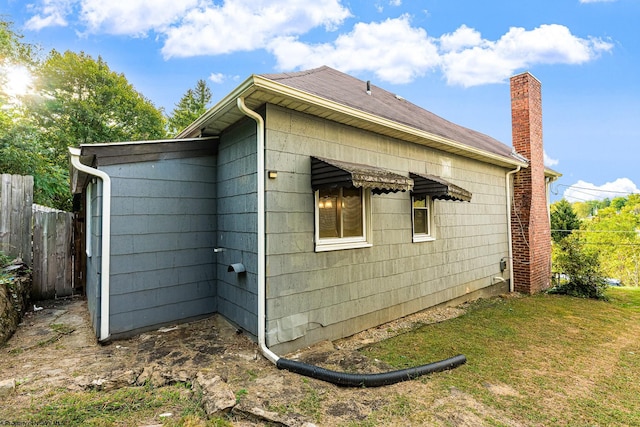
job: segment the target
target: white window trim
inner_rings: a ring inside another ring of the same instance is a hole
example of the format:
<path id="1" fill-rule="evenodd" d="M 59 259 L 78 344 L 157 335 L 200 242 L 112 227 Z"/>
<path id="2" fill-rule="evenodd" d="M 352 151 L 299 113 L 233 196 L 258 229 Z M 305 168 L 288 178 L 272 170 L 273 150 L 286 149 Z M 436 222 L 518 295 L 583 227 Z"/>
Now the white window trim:
<path id="1" fill-rule="evenodd" d="M 428 226 L 429 234 L 421 233 L 415 233 L 415 219 L 414 215 L 415 211 L 414 204 L 415 197 L 413 194 L 410 199 L 411 203 L 411 211 L 412 233 L 412 241 L 415 243 L 421 242 L 436 241 L 435 232 L 433 225 L 433 199 L 429 196 L 425 196 L 427 201 L 427 212 Z"/>
<path id="2" fill-rule="evenodd" d="M 317 189 L 314 193 L 315 200 L 314 205 L 315 229 L 315 251 L 319 252 L 341 250 L 347 249 L 364 248 L 373 246 L 369 239 L 371 235 L 371 194 L 369 190 L 363 189 L 362 217 L 363 219 L 363 236 L 342 238 L 320 238 L 319 215 L 319 192 Z"/>

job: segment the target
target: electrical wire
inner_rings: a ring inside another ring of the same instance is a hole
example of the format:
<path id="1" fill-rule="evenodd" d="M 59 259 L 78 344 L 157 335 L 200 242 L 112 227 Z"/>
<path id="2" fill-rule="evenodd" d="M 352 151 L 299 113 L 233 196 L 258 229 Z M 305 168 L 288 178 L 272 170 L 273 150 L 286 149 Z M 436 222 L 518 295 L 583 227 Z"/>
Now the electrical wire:
<path id="1" fill-rule="evenodd" d="M 557 229 L 553 229 L 549 231 L 556 232 L 568 232 L 589 233 L 634 233 L 638 234 L 639 232 L 635 230 L 584 230 L 580 229 L 568 230 Z"/>
<path id="2" fill-rule="evenodd" d="M 512 213 L 515 214 L 522 237 L 528 249 L 530 254 L 531 250 L 524 228 L 522 221 L 518 213 L 518 209 L 515 202 L 515 195 L 514 193 L 512 198 L 511 196 L 512 208 Z M 521 265 L 529 265 L 532 263 L 518 260 L 514 258 L 511 259 L 517 263 Z"/>
<path id="3" fill-rule="evenodd" d="M 608 246 L 640 246 L 640 243 L 618 243 L 598 242 L 583 242 L 583 244 L 587 245 Z"/>
<path id="4" fill-rule="evenodd" d="M 559 195 L 559 187 L 572 188 L 570 189 L 576 190 L 576 192 L 584 194 L 591 197 L 597 197 L 593 192 L 598 193 L 611 193 L 625 195 L 636 195 L 640 193 L 634 192 L 624 191 L 608 190 L 596 188 L 578 187 L 573 185 L 569 185 L 556 183 L 551 189 L 551 192 L 555 195 Z M 587 202 L 594 199 L 582 199 L 571 195 L 571 198 L 581 201 Z M 580 190 L 586 190 L 584 191 L 578 191 Z"/>
<path id="5" fill-rule="evenodd" d="M 640 194 L 640 193 L 631 192 L 627 191 L 623 191 L 607 190 L 595 188 L 582 187 L 578 187 L 573 185 L 560 184 L 556 184 L 556 187 L 563 187 L 576 189 L 580 190 L 584 190 L 598 192 L 612 193 L 621 194 L 633 195 L 634 194 Z"/>

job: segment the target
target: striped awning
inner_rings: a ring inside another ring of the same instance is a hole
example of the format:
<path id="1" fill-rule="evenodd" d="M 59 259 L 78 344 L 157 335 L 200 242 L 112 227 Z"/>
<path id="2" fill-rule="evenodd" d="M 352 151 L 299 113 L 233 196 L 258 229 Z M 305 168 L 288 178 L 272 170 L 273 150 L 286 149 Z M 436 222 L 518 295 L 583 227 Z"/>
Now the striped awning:
<path id="1" fill-rule="evenodd" d="M 409 176 L 413 179 L 414 183 L 413 193 L 419 195 L 427 195 L 434 199 L 458 201 L 465 201 L 470 202 L 472 197 L 472 193 L 441 178 L 433 175 L 421 174 L 410 172 Z"/>
<path id="2" fill-rule="evenodd" d="M 372 166 L 353 163 L 316 157 L 311 157 L 311 185 L 314 190 L 326 188 L 351 187 L 370 189 L 374 194 L 378 194 L 402 191 L 411 191 L 413 187 L 413 179 L 387 170 Z"/>

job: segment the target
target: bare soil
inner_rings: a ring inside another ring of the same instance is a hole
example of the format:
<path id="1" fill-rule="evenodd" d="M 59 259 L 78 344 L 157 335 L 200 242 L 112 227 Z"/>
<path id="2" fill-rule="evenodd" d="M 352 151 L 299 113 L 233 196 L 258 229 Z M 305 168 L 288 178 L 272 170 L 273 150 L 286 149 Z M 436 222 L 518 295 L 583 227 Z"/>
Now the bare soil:
<path id="1" fill-rule="evenodd" d="M 508 425 L 515 425 L 493 409 L 485 407 L 471 397 L 455 389 L 447 396 L 435 396 L 428 380 L 407 382 L 381 388 L 359 389 L 345 388 L 280 370 L 261 356 L 255 343 L 217 315 L 198 321 L 159 329 L 105 345 L 99 345 L 89 324 L 86 301 L 76 299 L 41 302 L 42 310 L 28 312 L 14 335 L 0 350 L 0 382 L 14 379 L 16 386 L 4 399 L 3 407 L 15 411 L 28 410 L 34 402 L 60 391 L 107 390 L 151 383 L 158 387 L 178 382 L 192 383 L 199 373 L 208 377 L 219 376 L 240 399 L 229 413 L 236 426 L 271 425 L 305 426 L 318 425 L 330 426 L 363 423 L 373 413 L 380 414 L 389 413 L 383 425 L 406 425 L 409 414 L 403 413 L 406 408 L 419 407 L 422 401 L 436 401 L 436 407 L 424 421 L 425 425 L 482 426 L 483 413 Z M 429 310 L 335 342 L 326 342 L 287 357 L 337 370 L 362 373 L 386 371 L 390 368 L 378 360 L 370 360 L 355 350 L 363 346 L 392 336 L 422 324 L 436 322 L 458 316 L 464 312 L 463 308 L 442 307 Z M 491 386 L 496 394 L 517 395 L 518 391 L 497 385 Z M 156 425 L 157 420 L 140 420 L 139 426 Z"/>

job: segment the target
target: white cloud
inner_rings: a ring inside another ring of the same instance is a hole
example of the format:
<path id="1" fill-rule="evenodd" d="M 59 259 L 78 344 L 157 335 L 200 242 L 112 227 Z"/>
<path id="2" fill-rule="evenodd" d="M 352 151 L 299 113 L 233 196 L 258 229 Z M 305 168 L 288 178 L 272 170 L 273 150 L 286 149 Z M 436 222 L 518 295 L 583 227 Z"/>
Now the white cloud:
<path id="1" fill-rule="evenodd" d="M 104 32 L 110 34 L 139 36 L 144 35 L 151 30 L 161 30 L 170 24 L 178 21 L 181 15 L 198 4 L 198 0 L 155 0 L 151 2 L 146 0 L 106 1 L 100 0 L 41 0 L 40 4 L 30 5 L 30 9 L 37 13 L 27 21 L 26 27 L 33 30 L 39 30 L 46 27 L 57 26 L 67 26 L 69 18 L 74 12 L 78 12 L 78 19 L 86 28 L 85 32 L 94 33 Z"/>
<path id="2" fill-rule="evenodd" d="M 463 25 L 452 33 L 442 35 L 439 40 L 441 49 L 448 52 L 459 52 L 466 48 L 471 48 L 488 44 L 488 42 L 483 40 L 480 32 L 472 28 L 467 27 L 466 25 Z"/>
<path id="3" fill-rule="evenodd" d="M 39 30 L 46 27 L 61 26 L 67 26 L 68 24 L 66 17 L 72 12 L 76 0 L 43 0 L 40 6 L 31 5 L 29 9 L 36 11 L 36 14 L 29 19 L 25 24 L 25 28 L 32 30 Z"/>
<path id="4" fill-rule="evenodd" d="M 166 38 L 162 51 L 165 57 L 178 57 L 204 55 L 211 55 L 264 48 L 268 41 L 279 35 L 295 35 L 304 34 L 314 28 L 322 26 L 329 31 L 333 30 L 352 14 L 341 4 L 341 0 L 317 0 L 311 3 L 305 0 L 225 0 L 221 2 L 214 0 L 137 0 L 115 1 L 93 0 L 40 0 L 40 3 L 31 7 L 35 14 L 27 23 L 28 28 L 38 30 L 48 26 L 67 25 L 67 21 L 75 9 L 78 13 L 78 19 L 86 28 L 85 33 L 104 33 L 140 37 L 152 31 Z"/>
<path id="5" fill-rule="evenodd" d="M 543 150 L 544 164 L 547 167 L 551 167 L 556 166 L 559 162 L 559 160 L 551 158 L 546 152 L 546 151 Z"/>
<path id="6" fill-rule="evenodd" d="M 529 31 L 522 28 L 512 28 L 497 41 L 484 40 L 478 31 L 464 25 L 452 33 L 445 34 L 438 39 L 428 36 L 424 29 L 412 26 L 408 14 L 378 23 L 357 23 L 350 33 L 339 35 L 333 42 L 320 44 L 308 44 L 295 37 L 280 37 L 271 42 L 268 48 L 277 58 L 279 68 L 285 70 L 309 68 L 324 64 L 348 72 L 371 71 L 382 80 L 394 83 L 407 83 L 431 70 L 440 68 L 449 84 L 467 87 L 504 81 L 519 70 L 539 64 L 580 64 L 595 59 L 601 53 L 612 49 L 614 45 L 600 39 L 590 38 L 584 39 L 571 34 L 568 28 L 561 25 L 544 25 Z"/>
<path id="7" fill-rule="evenodd" d="M 448 83 L 467 87 L 477 85 L 502 82 L 518 70 L 540 64 L 580 64 L 595 59 L 601 52 L 612 50 L 613 44 L 593 38 L 586 39 L 575 36 L 564 25 L 544 25 L 529 31 L 522 28 L 512 28 L 497 41 L 483 40 L 478 32 L 465 26 L 461 27 L 453 33 L 443 35 L 440 39 L 443 62 L 443 72 Z"/>
<path id="8" fill-rule="evenodd" d="M 440 61 L 434 40 L 428 36 L 424 29 L 412 27 L 408 14 L 395 19 L 388 19 L 379 23 L 357 23 L 350 33 L 340 35 L 334 42 L 314 45 L 302 42 L 294 37 L 280 37 L 270 43 L 268 49 L 276 56 L 279 68 L 285 70 L 316 67 L 320 65 L 327 65 L 348 72 L 373 71 L 378 78 L 385 81 L 397 83 L 407 83 L 422 75 L 438 66 Z"/>
<path id="9" fill-rule="evenodd" d="M 334 29 L 350 16 L 349 10 L 343 7 L 338 0 L 317 0 L 310 3 L 305 0 L 226 0 L 222 6 L 210 5 L 190 10 L 182 20 L 179 26 L 173 26 L 166 31 L 167 38 L 162 51 L 166 58 L 200 55 L 214 55 L 242 51 L 249 51 L 266 47 L 269 42 L 278 36 L 294 36 L 306 33 L 312 29 L 321 26 L 330 31 Z"/>
<path id="10" fill-rule="evenodd" d="M 597 3 L 614 2 L 618 0 L 579 0 L 579 2 L 583 4 L 590 3 Z"/>
<path id="11" fill-rule="evenodd" d="M 220 73 L 213 73 L 209 76 L 209 80 L 217 84 L 223 83 L 226 77 L 224 74 Z"/>
<path id="12" fill-rule="evenodd" d="M 345 0 L 257 0 L 137 0 L 115 1 L 93 0 L 40 0 L 39 4 L 29 7 L 35 14 L 27 24 L 33 30 L 55 25 L 66 25 L 75 12 L 86 33 L 104 33 L 142 37 L 153 31 L 163 44 L 162 51 L 165 58 L 228 54 L 240 51 L 266 50 L 273 54 L 280 69 L 289 71 L 325 64 L 346 72 L 367 72 L 375 74 L 378 79 L 392 83 L 408 83 L 430 71 L 440 70 L 448 84 L 466 87 L 501 82 L 521 70 L 540 64 L 580 64 L 596 59 L 601 53 L 613 50 L 613 44 L 606 40 L 591 37 L 583 38 L 573 35 L 567 27 L 555 24 L 541 26 L 533 29 L 511 28 L 497 40 L 484 39 L 479 31 L 465 25 L 438 38 L 429 36 L 424 28 L 413 26 L 409 14 L 379 22 L 358 22 L 347 32 L 342 32 L 329 42 L 311 43 L 302 38 L 312 30 L 323 26 L 327 32 L 335 30 L 351 16 L 349 9 L 341 3 Z M 387 4 L 394 6 L 403 4 L 401 0 L 386 0 Z"/>
<path id="13" fill-rule="evenodd" d="M 600 186 L 580 180 L 576 183 L 566 189 L 563 195 L 569 202 L 593 200 L 601 200 L 607 198 L 623 197 L 632 194 L 640 192 L 635 183 L 628 178 L 619 178 L 614 181 L 606 183 Z"/>
<path id="14" fill-rule="evenodd" d="M 97 0 L 81 0 L 80 18 L 87 27 L 88 32 L 93 33 L 103 32 L 111 34 L 139 36 L 146 35 L 148 31 L 153 30 L 160 31 L 176 21 L 189 10 L 198 4 L 198 0 L 155 0 L 151 2 L 144 0 L 111 1 Z"/>

